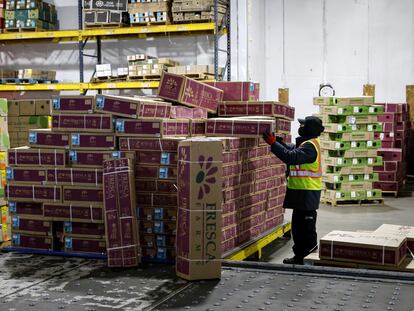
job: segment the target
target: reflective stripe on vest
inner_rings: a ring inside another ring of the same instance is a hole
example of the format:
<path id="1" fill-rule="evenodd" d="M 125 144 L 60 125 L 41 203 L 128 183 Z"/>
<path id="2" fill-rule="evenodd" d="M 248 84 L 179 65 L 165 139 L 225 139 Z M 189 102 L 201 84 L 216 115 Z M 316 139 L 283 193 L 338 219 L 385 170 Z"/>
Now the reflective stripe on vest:
<path id="1" fill-rule="evenodd" d="M 288 183 L 288 188 L 292 189 L 315 190 L 322 190 L 322 172 L 321 159 L 320 146 L 319 139 L 313 139 L 303 142 L 301 145 L 308 142 L 313 144 L 317 152 L 317 156 L 316 160 L 312 163 L 308 163 L 300 165 L 291 165 L 290 168 Z"/>

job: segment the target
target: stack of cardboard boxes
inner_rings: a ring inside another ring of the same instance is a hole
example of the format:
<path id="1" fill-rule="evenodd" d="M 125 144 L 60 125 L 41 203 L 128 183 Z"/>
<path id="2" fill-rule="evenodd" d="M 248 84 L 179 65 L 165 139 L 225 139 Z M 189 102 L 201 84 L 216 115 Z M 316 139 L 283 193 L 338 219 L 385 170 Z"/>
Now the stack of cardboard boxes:
<path id="1" fill-rule="evenodd" d="M 410 118 L 410 128 L 408 129 L 407 162 L 407 172 L 411 177 L 414 176 L 414 85 L 407 85 L 406 88 L 406 97 Z"/>
<path id="2" fill-rule="evenodd" d="M 157 58 L 144 54 L 136 54 L 127 56 L 128 64 L 128 78 L 133 79 L 160 79 L 162 73 L 173 66 L 177 66 L 178 64 L 177 62 L 167 58 Z"/>
<path id="3" fill-rule="evenodd" d="M 381 132 L 375 133 L 375 138 L 382 141 L 382 146 L 378 151 L 378 155 L 383 158 L 383 165 L 374 167 L 374 171 L 378 172 L 379 176 L 379 181 L 375 182 L 374 187 L 380 189 L 385 193 L 391 193 L 397 196 L 401 190 L 407 171 L 407 164 L 406 159 L 408 142 L 408 138 L 410 123 L 409 119 L 408 104 L 398 104 L 386 103 L 388 104 L 383 104 L 385 112 L 384 114 L 378 116 L 378 121 L 383 124 L 383 131 Z"/>
<path id="4" fill-rule="evenodd" d="M 14 148 L 21 146 L 26 146 L 28 143 L 28 134 L 31 129 L 50 128 L 51 124 L 51 100 L 37 100 L 8 100 L 8 123 L 10 139 L 10 147 Z"/>
<path id="5" fill-rule="evenodd" d="M 156 0 L 148 1 L 136 0 L 132 0 L 128 7 L 128 11 L 130 15 L 130 20 L 132 25 L 137 24 L 167 24 L 171 23 L 171 0 Z"/>
<path id="6" fill-rule="evenodd" d="M 8 104 L 7 99 L 0 99 L 0 159 L 0 207 L 1 211 L 0 232 L 0 242 L 7 241 L 10 239 L 10 219 L 8 211 L 7 203 L 5 200 L 6 171 L 7 157 L 7 150 L 10 146 L 9 141 L 7 120 Z"/>
<path id="7" fill-rule="evenodd" d="M 5 31 L 13 31 L 21 29 L 51 30 L 55 30 L 59 29 L 56 7 L 52 4 L 47 3 L 40 0 L 6 0 L 5 23 Z"/>
<path id="8" fill-rule="evenodd" d="M 370 201 L 382 199 L 381 189 L 375 188 L 374 182 L 378 181 L 378 175 L 373 168 L 383 164 L 381 156 L 377 156 L 377 151 L 381 146 L 381 141 L 375 139 L 375 132 L 382 132 L 383 128 L 382 124 L 378 122 L 378 116 L 384 112 L 384 107 L 380 105 L 374 105 L 374 97 L 320 97 L 314 98 L 314 104 L 320 106 L 319 116 L 325 125 L 325 132 L 320 136 L 323 161 L 323 175 L 324 189 L 322 193 L 322 199 L 327 203 L 334 205 L 359 203 L 366 200 Z"/>
<path id="9" fill-rule="evenodd" d="M 116 148 L 112 116 L 93 113 L 94 97 L 53 97 L 52 129 L 29 130 L 29 147 L 9 149 L 8 159 L 6 195 L 12 216 L 12 241 L 14 247 L 32 248 L 50 251 L 63 251 L 69 253 L 84 253 L 101 254 L 106 253 L 105 231 L 103 209 L 103 178 L 102 169 L 103 161 L 121 156 L 118 152 L 113 152 Z"/>
<path id="10" fill-rule="evenodd" d="M 123 25 L 129 25 L 128 0 L 119 0 L 115 1 L 109 0 L 84 0 L 83 7 L 83 14 L 84 26 L 85 28 L 92 27 L 110 26 L 114 24 L 118 26 Z"/>
<path id="11" fill-rule="evenodd" d="M 169 67 L 168 70 L 169 73 L 177 74 L 181 75 L 185 75 L 191 78 L 196 79 L 210 79 L 210 80 L 214 79 L 215 71 L 214 65 L 187 65 L 185 66 L 179 66 Z M 222 72 L 222 68 L 219 68 L 219 72 Z"/>
<path id="12" fill-rule="evenodd" d="M 414 227 L 388 224 L 384 224 L 374 231 L 362 231 L 358 232 L 340 231 L 333 231 L 326 235 L 320 240 L 319 255 L 320 259 L 345 265 L 348 263 L 359 265 L 363 264 L 378 268 L 387 267 L 390 269 L 405 269 L 408 264 L 406 258 L 411 258 L 414 250 Z"/>
<path id="13" fill-rule="evenodd" d="M 215 16 L 214 5 L 215 0 L 173 0 L 172 7 L 172 14 L 174 23 L 187 22 L 195 22 L 206 21 L 204 22 L 214 21 Z M 218 15 L 217 22 L 220 25 L 227 11 L 228 4 L 228 0 L 217 0 L 217 11 Z"/>

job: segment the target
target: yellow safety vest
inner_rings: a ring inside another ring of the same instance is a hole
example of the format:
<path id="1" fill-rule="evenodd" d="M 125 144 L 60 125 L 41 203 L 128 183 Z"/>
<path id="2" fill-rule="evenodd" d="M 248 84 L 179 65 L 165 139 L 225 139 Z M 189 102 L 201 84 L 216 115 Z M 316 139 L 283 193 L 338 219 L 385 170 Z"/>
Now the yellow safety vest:
<path id="1" fill-rule="evenodd" d="M 299 165 L 291 165 L 288 180 L 288 189 L 305 190 L 322 190 L 322 170 L 321 163 L 320 142 L 318 138 L 314 139 L 308 140 L 300 144 L 302 145 L 305 143 L 311 143 L 314 145 L 317 152 L 317 159 L 312 163 L 303 164 Z"/>

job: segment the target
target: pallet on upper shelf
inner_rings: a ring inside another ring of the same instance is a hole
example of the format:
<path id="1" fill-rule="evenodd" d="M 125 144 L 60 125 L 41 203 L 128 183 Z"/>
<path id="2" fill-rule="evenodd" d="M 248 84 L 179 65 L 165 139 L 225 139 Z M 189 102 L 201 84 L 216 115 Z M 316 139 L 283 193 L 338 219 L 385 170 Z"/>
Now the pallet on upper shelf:
<path id="1" fill-rule="evenodd" d="M 22 85 L 33 84 L 54 84 L 59 82 L 56 80 L 39 79 L 23 78 L 0 78 L 0 85 L 3 84 L 15 85 L 13 84 L 19 85 L 24 84 Z"/>

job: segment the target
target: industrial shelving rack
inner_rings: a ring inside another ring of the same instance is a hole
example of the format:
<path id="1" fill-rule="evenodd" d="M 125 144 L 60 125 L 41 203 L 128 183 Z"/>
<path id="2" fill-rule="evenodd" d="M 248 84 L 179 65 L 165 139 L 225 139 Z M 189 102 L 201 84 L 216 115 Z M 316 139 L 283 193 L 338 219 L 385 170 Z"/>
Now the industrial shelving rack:
<path id="1" fill-rule="evenodd" d="M 91 56 L 97 58 L 97 64 L 102 63 L 102 40 L 113 39 L 139 39 L 169 35 L 171 36 L 182 35 L 196 35 L 205 34 L 214 36 L 214 58 L 215 80 L 218 80 L 226 74 L 227 80 L 231 80 L 231 46 L 230 23 L 230 0 L 229 2 L 226 16 L 221 24 L 217 23 L 218 17 L 218 0 L 214 0 L 214 22 L 206 23 L 175 24 L 167 25 L 159 25 L 139 26 L 115 28 L 105 28 L 83 29 L 82 4 L 83 0 L 78 0 L 78 13 L 79 29 L 75 30 L 68 30 L 37 32 L 8 33 L 0 34 L 0 44 L 40 42 L 78 42 L 79 56 L 79 83 L 34 84 L 12 84 L 0 85 L 0 91 L 61 91 L 78 90 L 82 92 L 89 90 L 120 89 L 145 89 L 158 88 L 159 81 L 107 82 L 109 83 L 89 83 L 84 81 L 84 57 Z M 96 47 L 97 55 L 88 55 L 84 53 L 85 45 L 91 41 L 96 41 Z M 220 52 L 226 53 L 225 72 L 219 73 L 219 58 Z M 224 35 L 227 35 L 227 49 L 219 49 L 219 38 Z"/>

